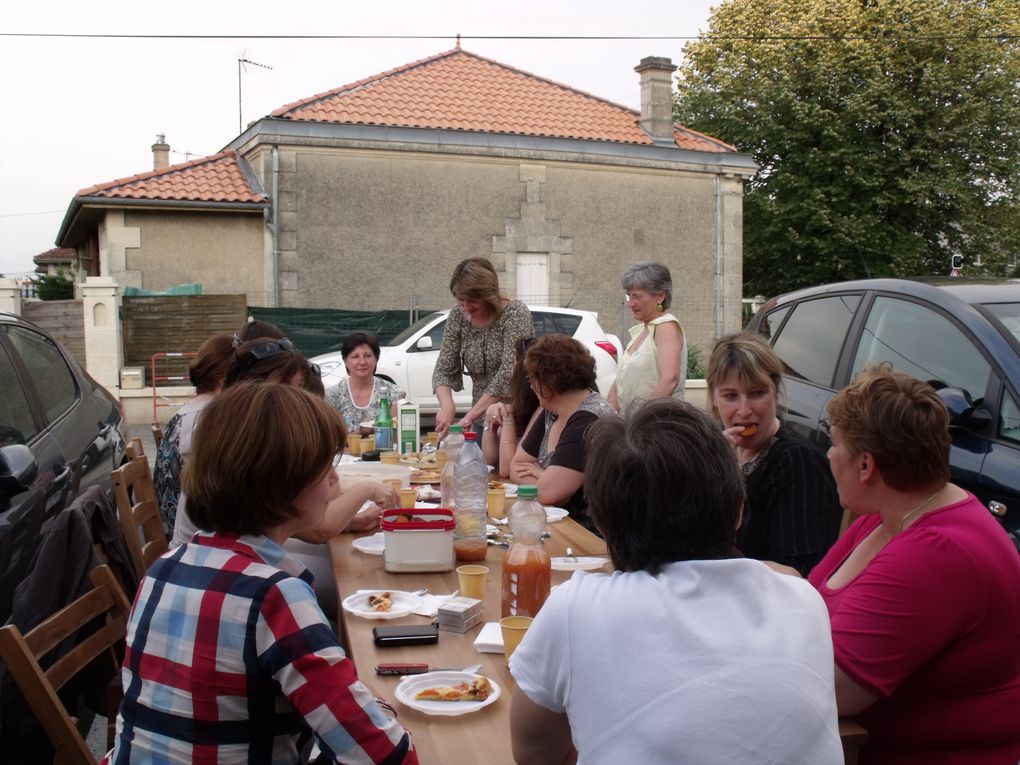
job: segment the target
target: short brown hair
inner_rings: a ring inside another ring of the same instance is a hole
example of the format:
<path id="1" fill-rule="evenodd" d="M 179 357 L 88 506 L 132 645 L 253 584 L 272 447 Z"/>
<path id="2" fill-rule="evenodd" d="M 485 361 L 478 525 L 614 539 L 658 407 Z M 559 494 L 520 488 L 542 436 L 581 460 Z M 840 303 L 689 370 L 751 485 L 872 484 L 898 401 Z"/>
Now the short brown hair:
<path id="1" fill-rule="evenodd" d="M 708 416 L 689 404 L 670 398 L 656 398 L 630 408 L 624 415 L 612 414 L 597 419 L 585 434 L 587 455 L 597 455 L 598 468 L 585 470 L 584 489 L 589 514 L 603 534 L 615 568 L 624 571 L 646 571 L 654 575 L 673 561 L 740 557 L 733 544 L 744 496 L 744 484 L 732 447 Z"/>
<path id="2" fill-rule="evenodd" d="M 212 392 L 218 389 L 223 383 L 228 369 L 234 358 L 233 353 L 233 338 L 228 334 L 217 334 L 206 340 L 199 348 L 196 359 L 189 367 L 189 378 L 199 394 Z"/>
<path id="3" fill-rule="evenodd" d="M 828 415 L 831 425 L 839 428 L 848 452 L 853 456 L 865 453 L 872 455 L 885 483 L 891 488 L 900 491 L 910 491 L 940 481 L 950 481 L 949 458 L 950 443 L 948 410 L 933 388 L 928 384 L 893 369 L 887 361 L 864 369 L 850 385 L 838 393 L 828 404 Z"/>
<path id="4" fill-rule="evenodd" d="M 299 371 L 302 375 L 302 383 L 304 385 L 310 368 L 308 362 L 285 338 L 279 339 L 264 337 L 245 342 L 235 349 L 233 359 L 225 377 L 225 387 L 230 387 L 242 381 L 265 381 L 286 383 Z"/>
<path id="5" fill-rule="evenodd" d="M 298 514 L 291 503 L 304 488 L 323 475 L 346 442 L 346 431 L 340 414 L 323 399 L 297 387 L 272 383 L 238 383 L 217 396 L 203 411 L 197 425 L 193 448 L 183 469 L 182 486 L 187 495 L 187 513 L 198 527 L 210 531 L 257 535 L 281 525 Z"/>
<path id="6" fill-rule="evenodd" d="M 588 350 L 578 340 L 559 334 L 550 334 L 542 337 L 529 346 L 525 356 L 524 365 L 529 377 L 541 386 L 555 394 L 561 394 L 578 389 L 593 389 L 596 383 L 595 360 Z"/>
<path id="7" fill-rule="evenodd" d="M 740 382 L 749 387 L 758 386 L 770 386 L 778 397 L 782 384 L 783 364 L 765 338 L 758 334 L 749 332 L 741 332 L 722 337 L 713 346 L 706 373 L 708 399 L 713 415 L 719 417 L 718 410 L 714 402 L 715 391 L 731 373 L 736 372 Z"/>
<path id="8" fill-rule="evenodd" d="M 503 296 L 500 291 L 498 275 L 493 265 L 489 260 L 479 257 L 473 257 L 462 260 L 455 268 L 450 283 L 450 290 L 453 295 L 458 298 L 462 295 L 468 299 L 486 301 L 496 314 L 500 311 Z"/>

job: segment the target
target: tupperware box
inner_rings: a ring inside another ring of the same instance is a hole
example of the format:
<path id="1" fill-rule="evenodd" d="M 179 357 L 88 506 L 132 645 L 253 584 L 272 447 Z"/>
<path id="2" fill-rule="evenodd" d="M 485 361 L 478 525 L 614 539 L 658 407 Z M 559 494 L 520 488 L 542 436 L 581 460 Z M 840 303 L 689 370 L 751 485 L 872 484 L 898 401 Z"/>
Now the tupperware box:
<path id="1" fill-rule="evenodd" d="M 384 535 L 384 568 L 390 572 L 433 572 L 452 571 L 455 566 L 455 556 L 453 547 L 454 511 L 444 508 L 417 508 L 411 509 L 391 508 L 383 511 L 381 525 Z"/>

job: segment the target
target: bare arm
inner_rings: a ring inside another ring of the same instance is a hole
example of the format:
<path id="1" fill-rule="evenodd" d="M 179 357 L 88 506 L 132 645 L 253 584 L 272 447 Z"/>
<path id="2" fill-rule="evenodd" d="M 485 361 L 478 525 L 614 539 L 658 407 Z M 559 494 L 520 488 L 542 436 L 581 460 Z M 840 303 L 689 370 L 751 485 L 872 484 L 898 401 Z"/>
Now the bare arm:
<path id="1" fill-rule="evenodd" d="M 620 408 L 617 390 L 617 383 L 614 381 L 607 396 L 608 403 L 618 412 Z"/>
<path id="2" fill-rule="evenodd" d="M 550 711 L 532 701 L 522 692 L 518 691 L 513 694 L 510 713 L 510 723 L 512 750 L 515 761 L 519 765 L 559 765 L 576 761 L 576 752 L 573 747 L 569 723 L 567 715 Z"/>
<path id="3" fill-rule="evenodd" d="M 656 347 L 656 358 L 659 371 L 659 380 L 650 393 L 648 397 L 664 397 L 672 395 L 680 383 L 680 375 L 681 355 L 683 347 L 683 335 L 682 331 L 677 323 L 671 321 L 655 326 L 654 342 Z"/>
<path id="4" fill-rule="evenodd" d="M 435 417 L 435 428 L 441 440 L 445 436 L 455 417 L 455 406 L 451 388 L 445 385 L 441 385 L 436 388 L 435 392 L 440 404 L 440 408 Z"/>
<path id="5" fill-rule="evenodd" d="M 367 481 L 354 484 L 330 500 L 323 522 L 320 526 L 294 535 L 300 540 L 315 544 L 323 543 L 347 529 L 358 514 L 359 509 L 368 501 L 372 501 L 378 506 L 398 507 L 396 492 L 389 485 Z"/>
<path id="6" fill-rule="evenodd" d="M 498 397 L 485 393 L 483 393 L 476 402 L 462 419 L 461 423 L 465 430 L 469 429 L 476 420 L 482 417 L 489 406 L 501 402 Z"/>
<path id="7" fill-rule="evenodd" d="M 835 669 L 835 688 L 838 714 L 842 716 L 853 716 L 868 708 L 877 701 L 879 697 L 864 689 L 852 679 L 837 665 Z"/>

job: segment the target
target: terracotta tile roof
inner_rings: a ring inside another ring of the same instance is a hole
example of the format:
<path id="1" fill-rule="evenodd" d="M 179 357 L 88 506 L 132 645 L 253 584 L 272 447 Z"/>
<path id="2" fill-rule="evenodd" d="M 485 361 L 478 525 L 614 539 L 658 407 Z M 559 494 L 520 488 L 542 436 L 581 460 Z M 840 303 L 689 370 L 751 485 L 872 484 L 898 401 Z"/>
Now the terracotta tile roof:
<path id="1" fill-rule="evenodd" d="M 33 262 L 38 265 L 54 264 L 55 265 L 65 263 L 74 262 L 77 257 L 76 249 L 70 248 L 58 248 L 48 250 L 33 257 Z"/>
<path id="2" fill-rule="evenodd" d="M 457 48 L 275 109 L 271 116 L 292 120 L 445 129 L 570 138 L 648 145 L 654 143 L 638 125 L 640 112 Z M 732 146 L 679 125 L 675 129 L 676 146 L 687 149 L 714 152 L 736 151 Z"/>
<path id="3" fill-rule="evenodd" d="M 235 152 L 230 149 L 214 155 L 85 188 L 76 193 L 80 197 L 217 202 L 238 202 L 259 203 L 268 201 L 264 194 L 255 193 L 239 165 Z"/>

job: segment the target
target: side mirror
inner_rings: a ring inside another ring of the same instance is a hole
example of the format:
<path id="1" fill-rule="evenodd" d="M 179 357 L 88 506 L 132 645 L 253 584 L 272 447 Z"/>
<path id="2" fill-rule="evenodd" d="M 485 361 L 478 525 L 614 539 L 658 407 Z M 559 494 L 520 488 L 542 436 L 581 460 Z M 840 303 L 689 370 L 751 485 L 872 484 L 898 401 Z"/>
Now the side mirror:
<path id="1" fill-rule="evenodd" d="M 433 345 L 432 338 L 426 334 L 418 340 L 415 347 L 420 351 L 433 350 Z"/>
<path id="2" fill-rule="evenodd" d="M 0 496 L 10 496 L 27 490 L 35 479 L 38 473 L 38 462 L 29 448 L 22 444 L 14 444 L 0 448 Z"/>
<path id="3" fill-rule="evenodd" d="M 945 404 L 949 412 L 951 427 L 958 427 L 973 431 L 978 431 L 983 429 L 991 423 L 992 415 L 982 407 L 983 399 L 973 400 L 966 390 L 956 387 L 945 387 L 938 390 L 937 394 Z"/>

